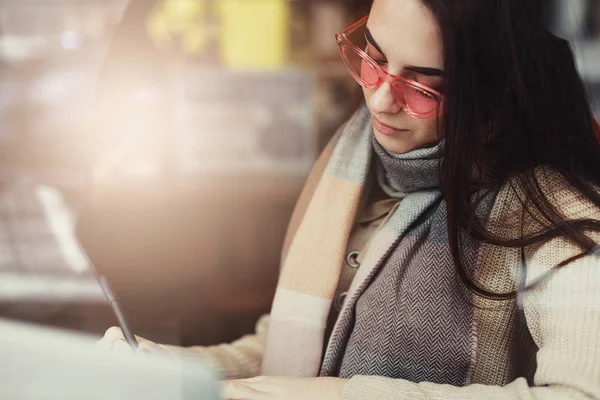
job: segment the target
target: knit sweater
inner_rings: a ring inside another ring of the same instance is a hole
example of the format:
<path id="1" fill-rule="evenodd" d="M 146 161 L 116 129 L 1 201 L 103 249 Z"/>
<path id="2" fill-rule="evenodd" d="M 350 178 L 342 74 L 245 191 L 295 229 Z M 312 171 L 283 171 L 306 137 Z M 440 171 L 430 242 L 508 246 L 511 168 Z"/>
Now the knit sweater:
<path id="1" fill-rule="evenodd" d="M 522 298 L 523 315 L 532 343 L 528 343 L 519 335 L 516 300 L 498 302 L 473 296 L 476 328 L 476 350 L 472 358 L 468 386 L 461 387 L 372 376 L 353 376 L 344 387 L 342 400 L 393 399 L 566 399 L 600 398 L 600 251 L 576 260 L 554 274 L 539 287 Z M 232 343 L 211 347 L 178 348 L 167 346 L 170 350 L 194 357 L 200 356 L 210 359 L 226 378 L 241 378 L 259 374 L 269 317 L 264 315 L 258 322 L 255 333 Z M 484 245 L 476 270 L 475 279 L 479 285 L 495 292 L 506 292 L 516 289 L 520 282 L 521 250 Z M 510 180 L 500 190 L 488 221 L 489 229 L 504 237 L 517 237 L 523 229 L 526 234 L 538 231 L 540 226 L 536 219 L 523 214 L 523 192 Z M 559 176 L 548 169 L 540 168 L 536 173 L 544 191 L 555 205 L 570 219 L 589 218 L 600 220 L 600 210 L 582 197 Z M 523 249 L 528 272 L 526 283 L 532 283 L 562 261 L 580 253 L 580 249 L 564 238 L 558 238 Z M 333 147 L 329 146 L 317 162 L 296 207 L 285 242 L 290 244 L 319 178 L 318 171 L 323 171 Z M 525 370 L 518 370 L 519 361 L 526 358 Z M 600 234 L 592 233 L 591 238 L 600 243 Z M 514 348 L 524 348 L 525 354 L 516 354 Z M 527 359 L 533 353 L 536 359 Z"/>

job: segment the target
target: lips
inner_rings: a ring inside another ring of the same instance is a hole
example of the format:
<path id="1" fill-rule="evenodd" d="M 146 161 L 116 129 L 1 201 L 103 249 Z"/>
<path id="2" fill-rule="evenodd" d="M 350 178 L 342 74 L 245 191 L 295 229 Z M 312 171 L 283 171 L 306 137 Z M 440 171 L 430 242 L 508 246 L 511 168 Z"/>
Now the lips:
<path id="1" fill-rule="evenodd" d="M 387 125 L 386 125 L 380 121 L 374 116 L 373 117 L 373 124 L 375 129 L 385 135 L 391 136 L 399 134 L 407 131 L 409 130 L 403 129 L 399 129 L 391 127 Z"/>

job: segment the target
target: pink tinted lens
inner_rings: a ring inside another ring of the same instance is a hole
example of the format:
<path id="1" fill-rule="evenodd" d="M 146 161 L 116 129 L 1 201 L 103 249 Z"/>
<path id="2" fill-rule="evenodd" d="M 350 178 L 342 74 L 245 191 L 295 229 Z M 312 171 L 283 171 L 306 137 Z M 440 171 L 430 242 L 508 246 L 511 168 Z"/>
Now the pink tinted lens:
<path id="1" fill-rule="evenodd" d="M 427 115 L 433 113 L 437 109 L 439 102 L 437 98 L 431 94 L 421 89 L 402 82 L 396 82 L 393 86 L 394 95 L 400 104 L 404 103 L 411 112 L 417 115 Z"/>
<path id="2" fill-rule="evenodd" d="M 364 59 L 351 47 L 345 46 L 342 51 L 342 54 L 347 67 L 355 79 L 363 86 L 372 86 L 377 84 L 379 80 L 378 74 L 374 67 Z"/>

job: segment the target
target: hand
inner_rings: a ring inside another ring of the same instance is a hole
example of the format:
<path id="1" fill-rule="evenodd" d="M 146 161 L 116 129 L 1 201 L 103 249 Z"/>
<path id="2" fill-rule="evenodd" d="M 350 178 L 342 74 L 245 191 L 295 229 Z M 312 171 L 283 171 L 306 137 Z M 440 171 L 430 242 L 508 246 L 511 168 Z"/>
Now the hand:
<path id="1" fill-rule="evenodd" d="M 128 343 L 120 327 L 113 326 L 106 331 L 102 339 L 96 342 L 96 347 L 106 349 L 117 352 L 132 352 L 132 348 Z M 135 336 L 138 342 L 138 346 L 137 353 L 157 355 L 169 355 L 171 352 L 159 344 L 153 342 L 138 336 Z"/>
<path id="2" fill-rule="evenodd" d="M 222 383 L 222 396 L 227 400 L 340 400 L 342 396 L 343 388 L 347 380 L 339 378 L 303 378 L 281 377 L 258 377 L 254 378 L 226 381 Z"/>

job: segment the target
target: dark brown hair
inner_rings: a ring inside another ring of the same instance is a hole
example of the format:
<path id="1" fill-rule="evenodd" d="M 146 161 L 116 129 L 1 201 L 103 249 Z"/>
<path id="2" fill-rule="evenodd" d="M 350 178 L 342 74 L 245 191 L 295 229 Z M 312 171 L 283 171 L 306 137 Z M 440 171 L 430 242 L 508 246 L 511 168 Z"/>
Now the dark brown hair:
<path id="1" fill-rule="evenodd" d="M 594 133 L 594 121 L 582 80 L 579 75 L 568 42 L 550 33 L 543 18 L 543 0 L 420 0 L 429 7 L 439 24 L 444 42 L 447 103 L 440 128 L 445 140 L 444 160 L 440 173 L 448 209 L 448 226 L 451 249 L 458 273 L 468 287 L 481 296 L 496 299 L 510 299 L 517 293 L 495 293 L 475 283 L 461 260 L 460 229 L 466 229 L 473 237 L 484 242 L 507 247 L 524 247 L 560 236 L 566 237 L 581 247 L 581 254 L 564 261 L 555 268 L 561 267 L 591 252 L 598 245 L 584 232 L 600 230 L 600 221 L 589 219 L 568 219 L 548 197 L 535 170 L 545 166 L 560 176 L 585 199 L 600 207 L 600 145 Z M 474 191 L 482 188 L 482 176 L 474 176 L 472 171 L 484 171 L 485 185 L 498 188 L 510 180 L 515 182 L 523 193 L 529 210 L 544 227 L 542 231 L 514 238 L 493 236 L 476 217 L 472 198 Z"/>

